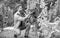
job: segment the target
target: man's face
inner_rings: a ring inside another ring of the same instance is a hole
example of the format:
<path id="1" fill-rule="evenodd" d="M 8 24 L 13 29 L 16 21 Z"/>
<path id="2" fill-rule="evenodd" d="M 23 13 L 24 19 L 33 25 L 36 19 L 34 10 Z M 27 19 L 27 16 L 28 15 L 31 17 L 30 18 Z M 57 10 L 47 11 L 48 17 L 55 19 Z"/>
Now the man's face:
<path id="1" fill-rule="evenodd" d="M 22 10 L 22 6 L 19 6 L 18 10 Z"/>

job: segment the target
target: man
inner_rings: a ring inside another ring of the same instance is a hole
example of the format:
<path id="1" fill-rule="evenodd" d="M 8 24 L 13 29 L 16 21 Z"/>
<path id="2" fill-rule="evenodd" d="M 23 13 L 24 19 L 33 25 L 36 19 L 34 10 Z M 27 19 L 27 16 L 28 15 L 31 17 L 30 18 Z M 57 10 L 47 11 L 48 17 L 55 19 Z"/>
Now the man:
<path id="1" fill-rule="evenodd" d="M 25 17 L 22 17 L 20 11 L 22 10 L 22 6 L 19 6 L 18 10 L 14 15 L 14 26 L 12 27 L 8 27 L 4 28 L 4 30 L 8 30 L 6 29 L 11 30 L 17 31 L 16 32 L 19 36 L 20 32 L 20 29 L 18 28 L 22 20 L 23 21 L 32 13 L 30 13 L 26 15 L 25 13 Z"/>

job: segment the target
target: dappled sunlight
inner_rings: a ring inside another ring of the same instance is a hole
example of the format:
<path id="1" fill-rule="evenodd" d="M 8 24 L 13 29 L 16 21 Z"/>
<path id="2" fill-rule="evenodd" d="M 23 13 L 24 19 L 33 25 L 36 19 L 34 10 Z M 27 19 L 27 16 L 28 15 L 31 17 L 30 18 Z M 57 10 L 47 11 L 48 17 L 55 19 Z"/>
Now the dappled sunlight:
<path id="1" fill-rule="evenodd" d="M 0 5 L 0 37 L 2 38 L 6 37 L 7 38 L 60 38 L 60 8 L 59 10 L 60 6 L 58 5 L 60 5 L 59 1 L 60 2 L 59 0 L 4 0 L 6 1 L 3 0 Z"/>

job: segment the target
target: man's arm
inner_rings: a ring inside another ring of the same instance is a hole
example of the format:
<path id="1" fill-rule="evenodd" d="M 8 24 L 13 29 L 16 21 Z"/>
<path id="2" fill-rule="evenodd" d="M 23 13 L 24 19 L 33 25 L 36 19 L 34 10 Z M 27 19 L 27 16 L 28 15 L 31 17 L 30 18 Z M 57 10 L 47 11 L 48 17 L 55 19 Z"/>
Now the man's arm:
<path id="1" fill-rule="evenodd" d="M 21 17 L 21 16 L 17 19 L 21 21 L 22 21 L 26 19 L 29 15 L 24 16 L 26 17 Z"/>
<path id="2" fill-rule="evenodd" d="M 21 17 L 21 16 L 17 19 L 21 21 L 22 19 L 22 21 L 29 17 L 29 15 L 32 13 L 27 14 L 25 17 Z"/>

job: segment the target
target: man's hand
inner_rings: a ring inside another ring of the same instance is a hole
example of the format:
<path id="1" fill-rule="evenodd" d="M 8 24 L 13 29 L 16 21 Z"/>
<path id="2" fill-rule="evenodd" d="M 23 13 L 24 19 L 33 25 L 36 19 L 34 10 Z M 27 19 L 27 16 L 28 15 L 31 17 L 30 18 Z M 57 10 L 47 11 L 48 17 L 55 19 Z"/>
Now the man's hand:
<path id="1" fill-rule="evenodd" d="M 31 13 L 34 13 L 32 12 L 28 12 L 30 13 L 26 15 L 25 18 L 29 17 Z"/>

